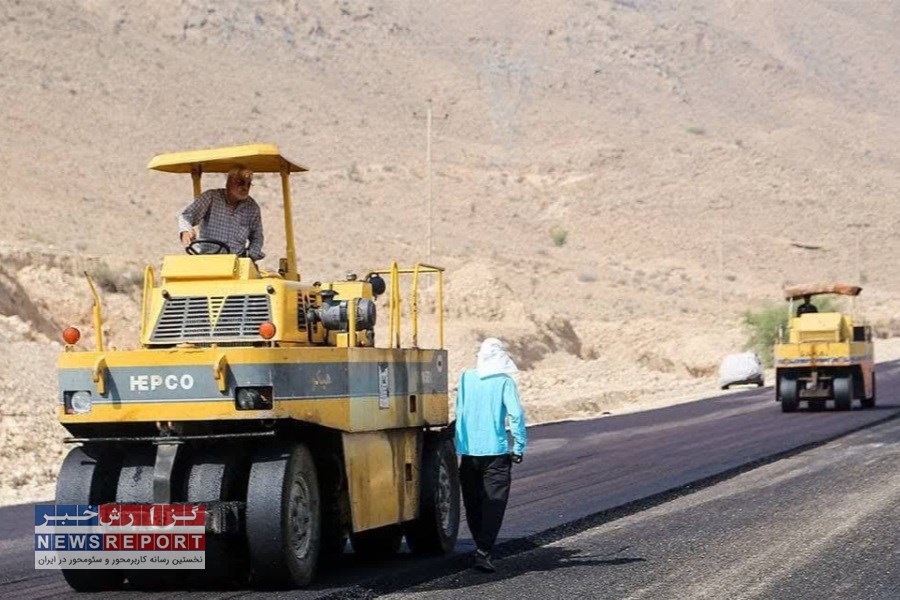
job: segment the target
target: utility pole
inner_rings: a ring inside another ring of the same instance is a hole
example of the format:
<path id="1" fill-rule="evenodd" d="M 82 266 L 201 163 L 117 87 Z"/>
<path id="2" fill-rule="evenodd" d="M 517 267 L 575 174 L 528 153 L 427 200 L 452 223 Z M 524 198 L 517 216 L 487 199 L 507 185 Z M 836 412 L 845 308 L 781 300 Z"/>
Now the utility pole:
<path id="1" fill-rule="evenodd" d="M 432 248 L 433 208 L 433 193 L 432 170 L 431 141 L 432 113 L 431 101 L 429 100 L 427 108 L 427 141 L 426 156 L 427 168 L 428 190 L 428 216 L 427 239 L 427 258 L 428 264 L 432 264 Z"/>
<path id="2" fill-rule="evenodd" d="M 721 317 L 724 318 L 724 303 L 725 271 L 724 226 L 726 209 L 733 207 L 733 200 L 726 201 L 723 196 L 719 196 L 718 200 L 711 203 L 711 208 L 718 212 L 718 297 Z"/>

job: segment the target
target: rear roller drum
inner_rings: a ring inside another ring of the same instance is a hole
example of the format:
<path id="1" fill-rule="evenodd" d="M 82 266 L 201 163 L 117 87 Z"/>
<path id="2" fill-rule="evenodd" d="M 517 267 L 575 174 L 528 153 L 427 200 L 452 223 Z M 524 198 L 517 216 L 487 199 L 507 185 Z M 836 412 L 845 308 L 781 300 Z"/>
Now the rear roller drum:
<path id="1" fill-rule="evenodd" d="M 320 498 L 317 473 L 312 456 L 305 445 L 273 444 L 260 448 L 251 465 L 247 491 L 246 532 L 254 583 L 258 585 L 279 587 L 284 586 L 299 587 L 307 585 L 313 578 L 317 564 L 321 537 Z"/>
<path id="2" fill-rule="evenodd" d="M 102 504 L 114 501 L 119 465 L 116 455 L 111 449 L 95 447 L 74 447 L 68 454 L 61 468 L 57 482 L 55 502 L 57 505 L 66 504 Z M 124 578 L 124 570 L 115 570 L 62 569 L 62 574 L 68 584 L 77 592 L 91 592 L 121 589 Z"/>

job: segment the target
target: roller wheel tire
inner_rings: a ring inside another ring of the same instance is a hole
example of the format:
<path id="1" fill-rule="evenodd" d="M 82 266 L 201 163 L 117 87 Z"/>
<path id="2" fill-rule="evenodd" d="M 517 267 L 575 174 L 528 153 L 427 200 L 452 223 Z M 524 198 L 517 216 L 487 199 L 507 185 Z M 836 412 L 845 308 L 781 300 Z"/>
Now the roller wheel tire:
<path id="1" fill-rule="evenodd" d="M 238 448 L 228 448 L 221 445 L 213 446 L 192 448 L 189 456 L 185 460 L 184 483 L 185 487 L 184 496 L 188 503 L 204 503 L 244 499 L 249 466 Z M 249 583 L 246 541 L 233 535 L 218 534 L 206 536 L 205 569 L 187 571 L 190 586 L 205 587 L 234 587 Z"/>
<path id="2" fill-rule="evenodd" d="M 315 574 L 320 547 L 321 531 L 321 510 L 317 471 L 310 450 L 303 444 L 276 444 L 263 446 L 254 457 L 250 470 L 247 495 L 246 532 L 254 584 L 266 587 L 302 587 L 310 583 Z"/>
<path id="3" fill-rule="evenodd" d="M 129 446 L 123 455 L 116 493 L 116 502 L 122 504 L 150 504 L 154 503 L 153 492 L 153 478 L 156 454 L 156 446 Z M 171 589 L 183 586 L 187 576 L 187 571 L 178 571 L 159 569 L 137 569 L 123 571 L 131 587 L 138 590 L 148 590 Z"/>
<path id="4" fill-rule="evenodd" d="M 833 381 L 833 389 L 835 406 L 836 410 L 843 411 L 847 411 L 851 410 L 852 406 L 853 393 L 852 378 L 849 376 L 835 377 Z"/>
<path id="5" fill-rule="evenodd" d="M 782 412 L 787 413 L 791 413 L 797 410 L 799 405 L 798 388 L 798 382 L 796 378 L 790 377 L 782 377 L 779 387 L 781 399 L 781 404 Z"/>
<path id="6" fill-rule="evenodd" d="M 57 480 L 55 504 L 100 504 L 114 501 L 118 469 L 118 461 L 114 452 L 98 448 L 87 449 L 79 447 L 71 450 L 64 461 Z M 78 592 L 97 592 L 121 589 L 125 574 L 123 570 L 62 569 L 62 574 L 68 585 Z"/>
<path id="7" fill-rule="evenodd" d="M 460 488 L 458 466 L 453 441 L 433 434 L 426 434 L 424 443 L 420 487 L 419 517 L 405 525 L 407 543 L 413 553 L 423 555 L 438 555 L 450 553 L 456 545 L 460 519 Z"/>

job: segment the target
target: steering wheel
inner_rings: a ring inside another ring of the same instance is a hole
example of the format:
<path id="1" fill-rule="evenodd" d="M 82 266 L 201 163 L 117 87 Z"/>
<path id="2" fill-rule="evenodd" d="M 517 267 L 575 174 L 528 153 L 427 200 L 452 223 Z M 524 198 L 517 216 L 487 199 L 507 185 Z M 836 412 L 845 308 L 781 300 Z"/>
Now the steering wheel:
<path id="1" fill-rule="evenodd" d="M 207 239 L 195 239 L 187 246 L 185 248 L 186 253 L 190 255 L 217 254 L 231 254 L 232 252 L 226 243 L 217 240 Z M 214 246 L 213 251 L 203 245 L 205 244 Z"/>

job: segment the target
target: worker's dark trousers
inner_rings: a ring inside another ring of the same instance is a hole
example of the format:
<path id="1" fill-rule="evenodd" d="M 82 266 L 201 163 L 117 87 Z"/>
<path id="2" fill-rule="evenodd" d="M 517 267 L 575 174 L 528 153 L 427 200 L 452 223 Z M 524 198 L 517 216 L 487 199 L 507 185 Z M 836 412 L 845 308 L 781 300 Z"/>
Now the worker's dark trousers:
<path id="1" fill-rule="evenodd" d="M 493 456 L 475 456 L 463 455 L 460 464 L 460 479 L 468 526 L 478 549 L 488 553 L 492 551 L 502 523 L 509 495 L 511 478 L 511 460 L 508 454 Z"/>

